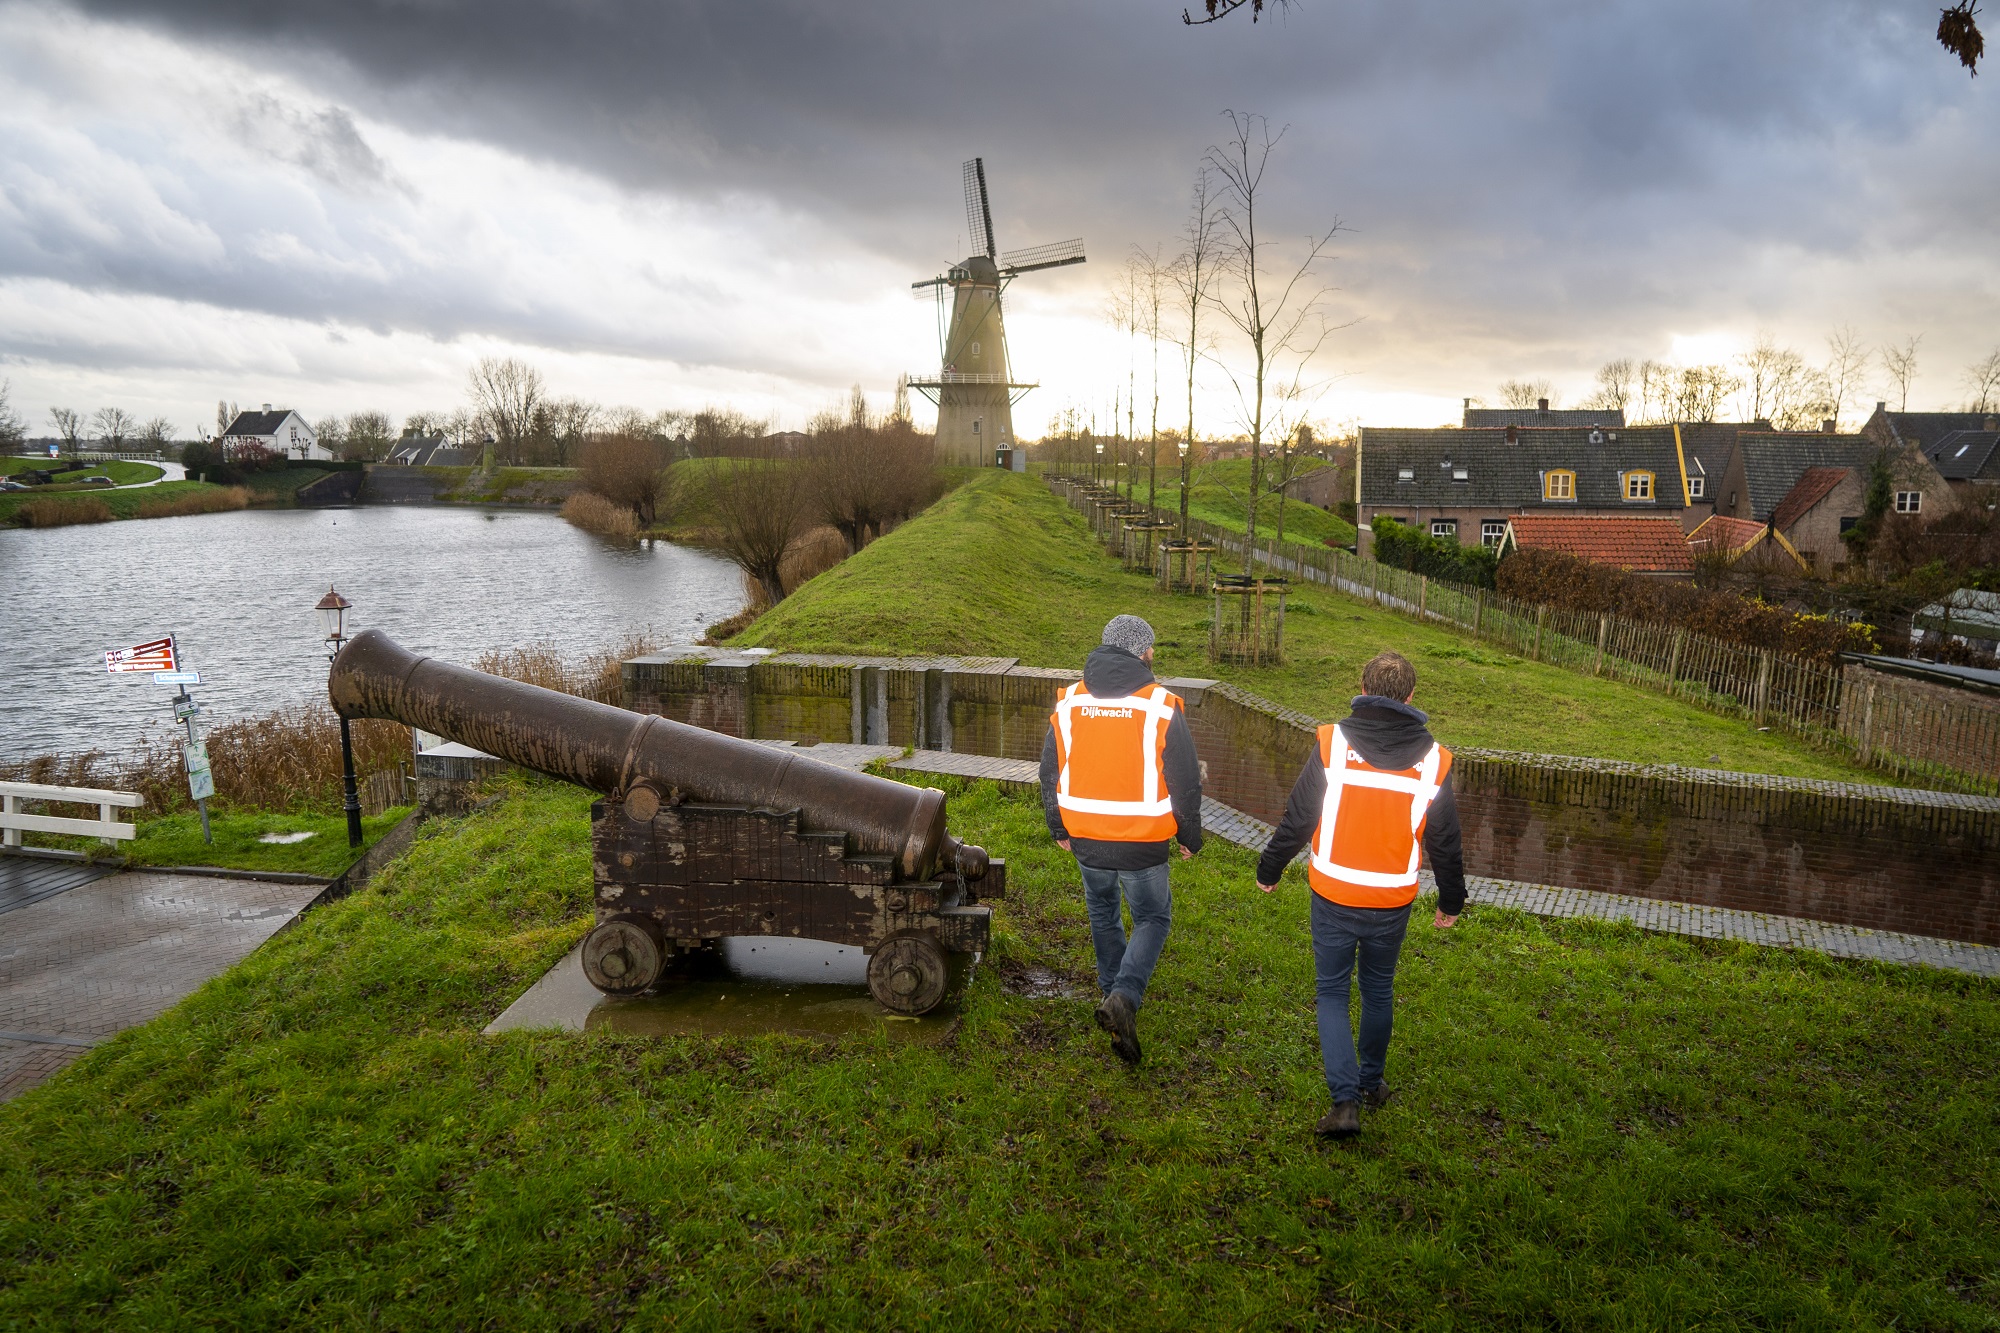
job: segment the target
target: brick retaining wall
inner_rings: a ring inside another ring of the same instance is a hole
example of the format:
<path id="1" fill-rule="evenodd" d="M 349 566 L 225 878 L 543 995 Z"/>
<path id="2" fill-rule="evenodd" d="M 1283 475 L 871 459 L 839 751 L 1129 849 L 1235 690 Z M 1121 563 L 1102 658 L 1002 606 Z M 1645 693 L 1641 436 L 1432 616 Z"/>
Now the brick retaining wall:
<path id="1" fill-rule="evenodd" d="M 1468 871 L 1498 878 L 1799 917 L 2000 946 L 2000 799 L 1611 761 L 1466 749 L 1456 753 L 1457 788 L 1465 828 Z M 1038 759 L 1053 698 L 1079 674 L 993 658 L 894 659 L 694 649 L 625 662 L 626 705 L 744 737 L 903 745 L 1023 759 Z M 1312 743 L 1316 719 L 1223 682 L 1179 678 L 1165 682 L 1185 699 L 1212 797 L 1267 822 L 1276 822 Z"/>

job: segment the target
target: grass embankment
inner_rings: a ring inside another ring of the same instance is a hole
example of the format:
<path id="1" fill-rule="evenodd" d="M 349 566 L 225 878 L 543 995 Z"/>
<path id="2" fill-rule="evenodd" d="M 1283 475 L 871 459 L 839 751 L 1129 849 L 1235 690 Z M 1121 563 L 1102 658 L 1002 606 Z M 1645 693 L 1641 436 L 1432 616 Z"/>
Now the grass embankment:
<path id="1" fill-rule="evenodd" d="M 1008 993 L 1002 978 L 1041 967 L 1088 989 L 1090 941 L 1070 862 L 1047 842 L 1035 801 L 953 784 L 953 830 L 1010 857 L 1009 896 L 954 1033 L 940 1046 L 844 1040 L 478 1033 L 588 926 L 587 794 L 537 782 L 484 813 L 431 825 L 410 854 L 357 896 L 313 913 L 157 1021 L 107 1042 L 0 1114 L 0 1325 L 90 1327 L 848 1327 L 852 1328 L 1991 1327 L 2000 1322 L 2000 1210 L 1995 1206 L 2000 990 L 1992 982 L 1477 908 L 1445 935 L 1419 911 L 1400 971 L 1392 1104 L 1350 1145 L 1323 1145 L 1308 1132 L 1322 1109 L 1301 884 L 1257 894 L 1249 854 L 1217 843 L 1176 873 L 1176 925 L 1142 1020 L 1147 1064 L 1129 1074 L 1109 1056 L 1084 999 L 1032 1000 Z"/>
<path id="2" fill-rule="evenodd" d="M 1189 505 L 1189 517 L 1240 532 L 1246 532 L 1250 469 L 1249 460 L 1227 460 L 1197 465 L 1193 471 Z M 1338 516 L 1309 503 L 1287 496 L 1284 500 L 1285 540 L 1313 544 L 1354 545 L 1355 527 Z M 1177 514 L 1179 505 L 1179 474 L 1177 462 L 1170 465 L 1163 456 L 1153 503 L 1160 509 Z M 1276 537 L 1280 497 L 1268 492 L 1259 503 L 1258 533 L 1261 540 Z M 1147 472 L 1142 465 L 1132 470 L 1131 498 L 1142 505 L 1148 501 Z M 1316 458 L 1299 463 L 1295 477 L 1328 465 Z M 1117 489 L 1122 496 L 1126 493 L 1126 476 L 1120 471 Z M 1266 462 L 1266 485 L 1274 473 Z"/>
<path id="3" fill-rule="evenodd" d="M 106 521 L 168 517 L 243 509 L 249 502 L 249 493 L 244 487 L 224 487 L 201 482 L 175 481 L 134 489 L 97 489 L 60 495 L 38 495 L 34 492 L 11 492 L 0 495 L 0 526 L 47 527 Z"/>
<path id="4" fill-rule="evenodd" d="M 922 515 L 798 590 L 734 640 L 735 644 L 820 652 L 1001 654 L 1038 666 L 1079 666 L 1110 617 L 1124 611 L 1148 618 L 1159 637 L 1155 667 L 1162 676 L 1219 676 L 1323 719 L 1343 716 L 1364 662 L 1384 647 L 1402 652 L 1419 667 L 1418 704 L 1432 714 L 1434 732 L 1448 744 L 1881 783 L 1889 779 L 1811 750 L 1801 743 L 1630 685 L 1580 675 L 1510 656 L 1469 637 L 1417 622 L 1315 586 L 1296 586 L 1288 604 L 1285 665 L 1265 668 L 1218 667 L 1206 659 L 1211 600 L 1160 594 L 1148 577 L 1126 573 L 1093 541 L 1086 522 L 1036 478 L 986 471 Z"/>
<path id="5" fill-rule="evenodd" d="M 118 486 L 136 485 L 156 480 L 164 475 L 164 469 L 152 464 L 122 459 L 111 459 L 95 463 L 83 470 L 61 474 L 62 480 L 47 487 L 46 492 L 61 491 L 93 477 L 105 477 Z M 62 465 L 54 460 L 25 457 L 0 457 L 0 475 L 11 475 L 47 469 L 52 463 Z"/>
<path id="6" fill-rule="evenodd" d="M 348 846 L 344 811 L 332 814 L 244 811 L 211 814 L 212 845 L 203 841 L 199 815 L 191 811 L 138 821 L 136 838 L 108 847 L 98 840 L 46 834 L 26 834 L 29 845 L 85 852 L 94 856 L 122 857 L 136 864 L 155 866 L 207 866 L 239 870 L 306 874 L 332 878 L 342 873 L 411 811 L 400 806 L 377 816 L 363 816 L 363 847 L 356 849 Z M 259 840 L 268 835 L 289 835 L 304 832 L 314 835 L 296 843 L 266 843 Z"/>

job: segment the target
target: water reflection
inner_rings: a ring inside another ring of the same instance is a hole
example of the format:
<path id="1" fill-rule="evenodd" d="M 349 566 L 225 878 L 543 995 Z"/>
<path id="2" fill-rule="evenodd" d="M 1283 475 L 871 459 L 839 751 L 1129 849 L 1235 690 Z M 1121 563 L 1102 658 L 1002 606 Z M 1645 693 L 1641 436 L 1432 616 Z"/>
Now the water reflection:
<path id="1" fill-rule="evenodd" d="M 355 603 L 352 626 L 381 628 L 413 650 L 469 664 L 484 652 L 548 638 L 573 655 L 603 649 L 634 632 L 649 631 L 663 642 L 690 640 L 743 605 L 742 581 L 734 565 L 713 554 L 662 543 L 636 548 L 607 544 L 548 513 L 445 507 L 369 506 L 343 509 L 268 510 L 0 533 L 0 758 L 83 748 L 125 749 L 148 725 L 163 726 L 170 690 L 142 677 L 106 675 L 100 653 L 172 632 L 204 684 L 196 691 L 210 725 L 321 695 L 326 671 L 311 607 L 332 583 Z"/>

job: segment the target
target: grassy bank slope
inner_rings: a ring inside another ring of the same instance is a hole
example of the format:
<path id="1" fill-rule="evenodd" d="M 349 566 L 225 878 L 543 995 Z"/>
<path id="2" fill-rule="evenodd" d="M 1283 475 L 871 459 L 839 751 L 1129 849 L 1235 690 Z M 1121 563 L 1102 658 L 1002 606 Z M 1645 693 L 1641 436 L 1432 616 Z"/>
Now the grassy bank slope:
<path id="1" fill-rule="evenodd" d="M 85 505 L 100 501 L 116 520 L 140 518 L 182 504 L 216 504 L 228 508 L 242 508 L 241 501 L 224 504 L 233 489 L 200 482 L 171 481 L 152 486 L 128 488 L 95 488 L 44 495 L 29 491 L 0 494 L 0 526 L 18 525 L 18 513 L 26 505 L 40 498 L 59 503 Z"/>
<path id="2" fill-rule="evenodd" d="M 804 586 L 734 641 L 746 645 L 814 651 L 902 654 L 933 652 L 1012 655 L 1037 666 L 1079 665 L 1110 616 L 1124 611 L 1147 617 L 1160 637 L 1156 665 L 1161 675 L 1218 675 L 1206 656 L 1209 601 L 1158 594 L 1148 578 L 1127 574 L 1092 541 L 1086 522 L 1033 477 L 987 471 L 946 497 L 931 510 Z M 1579 675 L 1515 658 L 1447 630 L 1418 623 L 1325 590 L 1307 587 L 1294 594 L 1286 627 L 1289 662 L 1280 668 L 1226 669 L 1221 674 L 1259 693 L 1324 718 L 1343 715 L 1364 662 L 1383 647 L 1397 649 L 1418 665 L 1418 704 L 1432 713 L 1434 730 L 1445 743 L 1815 777 L 1886 781 L 1792 741 L 1629 685 Z"/>
<path id="3" fill-rule="evenodd" d="M 1029 965 L 1086 983 L 1090 944 L 1071 865 L 1047 843 L 1034 801 L 954 788 L 953 828 L 1012 858 L 995 957 L 977 973 L 955 1032 L 939 1047 L 850 1039 L 479 1035 L 479 1029 L 582 934 L 588 905 L 587 795 L 535 784 L 486 813 L 438 825 L 374 887 L 305 919 L 158 1021 L 108 1042 L 0 1116 L 0 1327 L 789 1328 L 1880 1327 L 1993 1328 L 2000 1318 L 1995 1051 L 2000 1051 L 2000 989 L 1988 982 L 1477 909 L 1449 936 L 1418 922 L 1405 951 L 1390 1079 L 1402 1092 L 1352 1145 L 1321 1145 L 1308 1130 L 1322 1110 L 1300 884 L 1255 893 L 1248 854 L 1217 845 L 1176 873 L 1176 928 L 1145 1013 L 1146 1066 L 1130 1075 L 1111 1059 L 1082 999 L 1026 1000 L 1000 982 Z"/>

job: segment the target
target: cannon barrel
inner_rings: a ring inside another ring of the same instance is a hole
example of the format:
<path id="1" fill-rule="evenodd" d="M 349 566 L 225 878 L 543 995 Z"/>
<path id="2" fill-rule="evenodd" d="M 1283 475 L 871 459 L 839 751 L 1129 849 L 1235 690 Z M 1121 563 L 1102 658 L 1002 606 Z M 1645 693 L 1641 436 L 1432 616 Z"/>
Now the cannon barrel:
<path id="1" fill-rule="evenodd" d="M 837 767 L 774 747 L 760 745 L 653 715 L 645 715 L 413 654 L 376 629 L 351 638 L 333 662 L 328 687 L 331 704 L 341 717 L 389 719 L 448 738 L 514 763 L 620 799 L 639 786 L 661 796 L 675 790 L 698 803 L 799 811 L 806 828 L 846 833 L 855 852 L 892 856 L 903 878 L 923 880 L 945 864 L 974 879 L 986 870 L 986 853 L 946 836 L 944 794 Z"/>

